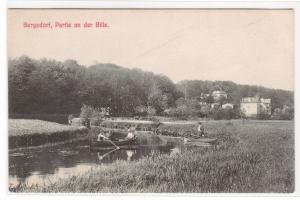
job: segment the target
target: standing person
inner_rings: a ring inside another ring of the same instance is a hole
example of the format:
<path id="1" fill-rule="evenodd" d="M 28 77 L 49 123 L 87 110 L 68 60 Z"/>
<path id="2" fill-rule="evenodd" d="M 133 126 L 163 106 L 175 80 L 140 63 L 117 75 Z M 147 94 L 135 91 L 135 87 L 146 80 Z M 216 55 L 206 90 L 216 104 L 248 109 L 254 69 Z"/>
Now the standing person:
<path id="1" fill-rule="evenodd" d="M 68 114 L 68 124 L 71 125 L 72 125 L 72 121 L 74 117 L 71 113 L 69 116 Z"/>
<path id="2" fill-rule="evenodd" d="M 85 126 L 89 129 L 91 128 L 90 119 L 88 117 L 85 122 Z"/>
<path id="3" fill-rule="evenodd" d="M 198 133 L 201 137 L 206 136 L 204 128 L 204 126 L 200 121 L 198 124 L 198 128 L 197 129 Z"/>

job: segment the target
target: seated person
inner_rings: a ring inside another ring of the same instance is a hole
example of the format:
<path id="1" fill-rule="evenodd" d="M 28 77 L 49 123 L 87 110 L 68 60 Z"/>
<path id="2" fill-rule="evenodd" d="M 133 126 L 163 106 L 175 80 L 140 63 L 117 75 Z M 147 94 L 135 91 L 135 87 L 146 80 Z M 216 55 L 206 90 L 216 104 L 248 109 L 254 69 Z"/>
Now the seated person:
<path id="1" fill-rule="evenodd" d="M 135 128 L 134 127 L 130 127 L 128 130 L 128 135 L 127 133 L 126 139 L 132 139 L 136 137 L 135 132 Z"/>
<path id="2" fill-rule="evenodd" d="M 98 135 L 97 139 L 98 143 L 99 141 L 103 141 L 105 137 L 105 136 L 101 134 L 101 131 Z"/>
<path id="3" fill-rule="evenodd" d="M 97 141 L 110 140 L 114 139 L 113 138 L 112 135 L 113 137 L 113 133 L 114 132 L 110 131 L 106 133 L 101 131 L 98 135 Z"/>

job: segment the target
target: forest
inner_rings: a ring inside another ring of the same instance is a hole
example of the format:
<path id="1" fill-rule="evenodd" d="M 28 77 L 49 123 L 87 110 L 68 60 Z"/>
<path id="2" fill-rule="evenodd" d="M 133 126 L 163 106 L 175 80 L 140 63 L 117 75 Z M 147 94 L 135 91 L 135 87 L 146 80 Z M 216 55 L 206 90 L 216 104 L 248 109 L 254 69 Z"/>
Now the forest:
<path id="1" fill-rule="evenodd" d="M 260 86 L 241 85 L 228 81 L 183 80 L 178 83 L 174 83 L 171 79 L 164 75 L 146 71 L 137 68 L 131 69 L 109 63 L 96 63 L 90 66 L 81 65 L 75 60 L 67 60 L 63 62 L 51 59 L 33 59 L 27 56 L 22 56 L 14 59 L 9 59 L 8 66 L 9 110 L 10 117 L 17 114 L 31 115 L 32 114 L 79 114 L 80 110 L 83 105 L 89 105 L 95 107 L 109 107 L 112 116 L 175 115 L 193 115 L 202 116 L 204 111 L 199 104 L 200 100 L 208 103 L 212 103 L 211 95 L 203 99 L 203 94 L 210 94 L 216 90 L 220 90 L 224 91 L 228 94 L 228 98 L 222 103 L 230 103 L 235 104 L 237 110 L 242 97 L 251 97 L 257 95 L 264 98 L 272 98 L 272 111 L 278 108 L 282 109 L 284 105 L 294 108 L 294 92 L 284 90 L 267 88 Z"/>

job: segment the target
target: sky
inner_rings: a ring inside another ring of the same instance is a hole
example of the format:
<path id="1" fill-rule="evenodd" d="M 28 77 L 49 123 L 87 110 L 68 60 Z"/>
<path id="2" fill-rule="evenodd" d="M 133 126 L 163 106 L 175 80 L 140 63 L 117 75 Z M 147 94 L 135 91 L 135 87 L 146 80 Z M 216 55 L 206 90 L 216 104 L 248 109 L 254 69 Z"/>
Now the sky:
<path id="1" fill-rule="evenodd" d="M 86 66 L 98 63 L 112 63 L 129 68 L 139 68 L 143 70 L 166 75 L 175 82 L 183 80 L 227 80 L 242 84 L 257 85 L 279 89 L 294 90 L 294 15 L 293 10 L 285 10 L 209 9 L 168 9 L 154 10 L 132 9 L 28 9 L 10 9 L 8 13 L 8 57 L 13 58 L 25 55 L 38 59 L 47 58 L 63 61 L 67 59 L 73 59 Z M 51 23 L 53 28 L 24 28 L 24 21 L 28 24 L 39 23 Z M 86 22 L 92 23 L 93 27 L 87 28 L 73 28 L 74 23 L 84 24 Z M 72 23 L 72 28 L 55 28 L 56 21 L 61 24 Z M 105 28 L 98 28 L 94 26 L 96 22 L 104 22 L 109 26 Z"/>

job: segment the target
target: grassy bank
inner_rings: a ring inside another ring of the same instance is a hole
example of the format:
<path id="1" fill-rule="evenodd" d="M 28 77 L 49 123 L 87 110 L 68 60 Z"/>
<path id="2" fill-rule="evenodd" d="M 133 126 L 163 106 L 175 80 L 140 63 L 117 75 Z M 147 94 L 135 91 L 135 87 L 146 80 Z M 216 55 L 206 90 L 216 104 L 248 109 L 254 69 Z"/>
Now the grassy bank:
<path id="1" fill-rule="evenodd" d="M 80 176 L 72 176 L 66 179 L 55 182 L 47 186 L 34 186 L 20 185 L 16 188 L 11 188 L 11 191 L 22 192 L 294 192 L 294 126 L 292 121 L 280 122 L 248 121 L 244 123 L 237 121 L 232 122 L 222 121 L 210 121 L 206 123 L 207 129 L 212 137 L 219 137 L 219 144 L 214 148 L 207 147 L 186 149 L 183 153 L 171 157 L 166 155 L 154 155 L 132 162 L 118 161 L 110 165 L 101 165 Z"/>
<path id="2" fill-rule="evenodd" d="M 28 119 L 41 120 L 45 121 L 54 122 L 61 124 L 68 124 L 68 114 L 47 114 L 43 113 L 45 114 L 9 114 L 9 119 Z"/>
<path id="3" fill-rule="evenodd" d="M 35 146 L 51 143 L 61 142 L 70 139 L 81 137 L 87 135 L 87 130 L 76 127 L 69 126 L 56 123 L 39 120 L 17 119 L 9 119 L 9 149 L 15 148 Z"/>

